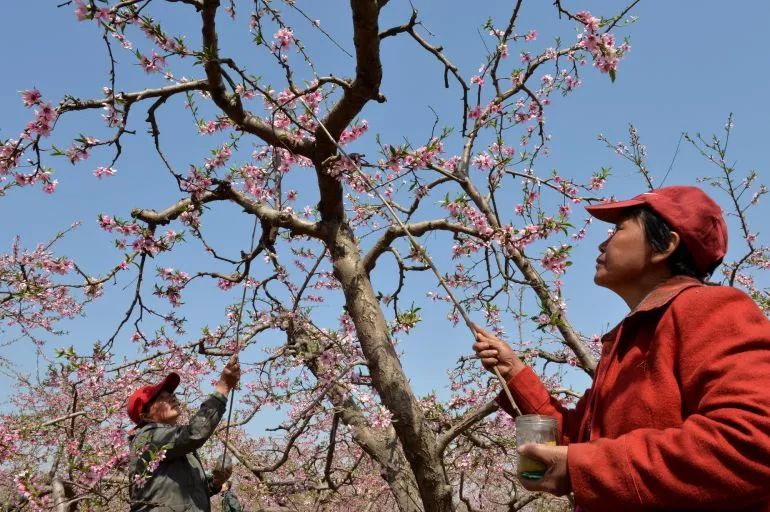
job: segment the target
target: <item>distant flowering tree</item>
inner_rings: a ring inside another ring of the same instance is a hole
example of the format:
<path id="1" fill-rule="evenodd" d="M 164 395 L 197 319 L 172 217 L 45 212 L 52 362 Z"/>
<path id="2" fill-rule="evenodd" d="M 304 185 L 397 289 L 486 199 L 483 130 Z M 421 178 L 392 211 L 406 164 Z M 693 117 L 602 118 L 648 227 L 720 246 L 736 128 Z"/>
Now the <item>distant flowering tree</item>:
<path id="1" fill-rule="evenodd" d="M 586 235 L 587 222 L 576 221 L 573 211 L 601 197 L 608 170 L 597 171 L 586 183 L 557 173 L 537 174 L 533 163 L 550 149 L 543 116 L 554 94 L 566 95 L 581 85 L 580 74 L 590 64 L 613 79 L 630 46 L 614 36 L 636 1 L 612 17 L 569 11 L 555 1 L 554 13 L 569 36 L 547 46 L 520 18 L 520 0 L 501 24 L 491 19 L 485 27 L 491 50 L 468 80 L 442 48 L 425 37 L 416 10 L 404 24 L 384 29 L 378 25 L 389 0 L 350 0 L 355 66 L 346 78 L 318 72 L 289 16 L 308 21 L 306 29 L 331 37 L 321 21 L 306 17 L 295 0 L 259 0 L 243 5 L 215 0 L 122 0 L 76 0 L 66 3 L 78 19 L 101 28 L 113 68 L 100 98 L 84 99 L 67 96 L 54 105 L 37 88 L 21 92 L 31 118 L 15 138 L 0 141 L 0 196 L 35 185 L 55 193 L 54 156 L 73 165 L 88 159 L 95 148 L 114 148 L 114 159 L 93 163 L 93 176 L 107 181 L 118 172 L 123 137 L 142 125 L 135 112 L 145 107 L 149 148 L 156 152 L 170 180 L 152 182 L 154 188 L 170 182 L 178 199 L 157 209 L 137 198 L 134 210 L 94 212 L 94 218 L 123 255 L 97 276 L 80 267 L 75 256 L 58 255 L 55 240 L 28 248 L 20 238 L 0 260 L 0 328 L 17 336 L 16 346 L 55 344 L 56 355 L 38 380 L 18 372 L 12 412 L 0 416 L 0 500 L 7 510 L 126 510 L 128 420 L 123 412 L 129 391 L 171 370 L 182 374 L 186 403 L 195 403 L 225 356 L 239 349 L 247 366 L 230 431 L 216 434 L 237 459 L 237 493 L 248 510 L 514 511 L 539 503 L 542 509 L 563 509 L 566 503 L 527 493 L 517 485 L 512 419 L 495 413 L 498 387 L 470 357 L 449 372 L 451 399 L 415 395 L 400 361 L 397 337 L 411 332 L 427 306 L 443 308 L 450 323 L 460 321 L 459 310 L 440 287 L 414 292 L 411 277 L 428 269 L 426 254 L 451 255 L 453 267 L 441 273 L 462 304 L 502 337 L 504 324 L 522 334 L 514 344 L 567 404 L 580 394 L 562 386 L 562 379 L 572 366 L 591 375 L 596 365 L 598 338 L 579 334 L 566 317 L 562 277 L 569 267 L 572 248 Z M 361 113 L 383 102 L 381 52 L 393 37 L 408 38 L 445 68 L 445 83 L 463 93 L 456 120 L 441 120 L 443 131 L 427 125 L 423 143 L 376 140 L 381 154 L 373 159 L 344 148 L 373 136 Z M 747 212 L 767 191 L 752 174 L 741 181 L 725 160 L 726 144 L 694 137 L 693 142 L 722 172 L 709 180 L 722 188 L 744 227 L 747 256 L 724 267 L 726 281 L 746 288 L 765 311 L 770 310 L 767 293 L 753 283 L 751 275 L 768 267 L 768 250 L 748 227 Z M 118 326 L 92 346 L 51 341 L 64 320 L 88 313 L 88 303 L 101 298 L 108 289 L 127 290 L 130 304 Z M 177 162 L 164 153 L 159 112 L 180 96 L 211 156 L 197 162 Z M 210 281 L 212 291 L 234 297 L 218 322 L 197 335 L 188 331 L 184 314 L 186 292 L 199 281 Z M 255 235 L 234 258 L 209 240 L 211 213 L 232 204 L 254 221 Z M 164 29 L 164 20 L 153 17 L 154 10 L 198 12 L 202 41 L 196 48 Z M 99 135 L 82 135 L 54 146 L 57 120 L 100 110 L 106 126 Z M 226 31 L 252 40 L 263 68 L 249 71 L 238 57 L 220 53 L 219 36 Z M 248 432 L 258 411 L 283 406 L 285 421 L 264 436 Z M 148 88 L 124 92 L 115 84 L 130 58 L 147 74 Z M 645 179 L 644 149 L 633 129 L 630 145 L 606 143 L 638 165 Z M 201 243 L 210 265 L 193 269 L 186 261 Z M 211 465 L 221 456 L 222 444 L 208 443 L 202 456 Z M 194 65 L 195 78 L 183 78 L 174 68 Z M 261 334 L 279 333 L 281 342 L 265 346 Z M 378 275 L 386 276 L 387 290 L 373 285 Z M 162 263 L 177 255 L 178 269 Z M 13 353 L 0 355 L 12 369 Z M 415 248 L 407 234 L 425 243 Z"/>

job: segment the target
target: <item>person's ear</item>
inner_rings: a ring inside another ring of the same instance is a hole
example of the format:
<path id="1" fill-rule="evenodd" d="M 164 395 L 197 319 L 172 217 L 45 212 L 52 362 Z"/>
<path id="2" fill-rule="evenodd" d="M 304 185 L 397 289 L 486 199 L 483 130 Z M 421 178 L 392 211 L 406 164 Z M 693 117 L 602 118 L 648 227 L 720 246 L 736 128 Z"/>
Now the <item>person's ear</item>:
<path id="1" fill-rule="evenodd" d="M 668 246 L 662 251 L 653 253 L 652 258 L 651 257 L 653 263 L 658 263 L 664 261 L 670 257 L 676 250 L 679 246 L 681 242 L 681 239 L 677 232 L 672 231 L 670 235 Z"/>
<path id="2" fill-rule="evenodd" d="M 152 411 L 153 403 L 145 405 L 140 414 L 140 420 L 146 423 L 150 423 L 154 422 Z"/>

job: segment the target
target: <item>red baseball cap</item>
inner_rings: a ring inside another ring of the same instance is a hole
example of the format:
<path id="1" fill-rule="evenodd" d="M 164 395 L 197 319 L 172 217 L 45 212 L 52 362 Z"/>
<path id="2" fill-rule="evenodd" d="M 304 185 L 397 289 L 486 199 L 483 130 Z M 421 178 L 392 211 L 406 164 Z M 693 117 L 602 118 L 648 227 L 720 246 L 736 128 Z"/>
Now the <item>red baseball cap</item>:
<path id="1" fill-rule="evenodd" d="M 141 387 L 132 393 L 128 400 L 127 410 L 130 418 L 136 425 L 141 423 L 141 416 L 143 409 L 155 399 L 160 392 L 164 390 L 173 393 L 180 383 L 180 376 L 176 373 L 172 372 L 165 377 L 159 384 L 146 386 Z"/>
<path id="2" fill-rule="evenodd" d="M 607 222 L 616 223 L 621 219 L 627 209 L 638 206 L 645 205 L 661 217 L 672 230 L 676 232 L 692 257 L 697 269 L 704 274 L 711 272 L 723 259 L 727 251 L 728 231 L 720 207 L 700 188 L 692 186 L 669 186 L 642 193 L 628 200 L 586 207 L 587 211 L 596 218 Z"/>

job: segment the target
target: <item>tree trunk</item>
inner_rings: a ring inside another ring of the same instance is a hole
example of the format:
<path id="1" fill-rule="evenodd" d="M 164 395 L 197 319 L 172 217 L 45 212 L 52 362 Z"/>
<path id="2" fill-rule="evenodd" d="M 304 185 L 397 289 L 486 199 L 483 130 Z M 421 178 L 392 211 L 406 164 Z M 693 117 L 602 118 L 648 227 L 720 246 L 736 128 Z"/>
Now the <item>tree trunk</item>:
<path id="1" fill-rule="evenodd" d="M 71 508 L 68 504 L 69 500 L 67 496 L 65 487 L 62 481 L 58 478 L 54 478 L 52 482 L 52 508 L 53 512 L 70 512 Z"/>
<path id="2" fill-rule="evenodd" d="M 362 265 L 358 248 L 349 230 L 342 226 L 335 234 L 333 244 L 329 247 L 333 262 L 335 275 L 342 285 L 348 311 L 356 327 L 357 335 L 368 365 L 373 384 L 382 402 L 392 415 L 393 425 L 406 457 L 413 472 L 424 508 L 426 512 L 444 512 L 453 511 L 452 492 L 444 474 L 435 435 L 430 429 L 418 405 L 388 334 L 387 324 L 367 274 Z"/>

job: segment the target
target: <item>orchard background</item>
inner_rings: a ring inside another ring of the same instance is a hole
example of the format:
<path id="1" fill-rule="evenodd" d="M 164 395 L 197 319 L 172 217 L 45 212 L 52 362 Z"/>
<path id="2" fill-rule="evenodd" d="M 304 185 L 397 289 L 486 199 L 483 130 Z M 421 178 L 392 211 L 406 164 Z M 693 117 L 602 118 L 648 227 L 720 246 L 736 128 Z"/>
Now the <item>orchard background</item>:
<path id="1" fill-rule="evenodd" d="M 201 455 L 210 468 L 222 454 L 225 438 L 237 461 L 233 487 L 247 510 L 561 510 L 569 503 L 527 493 L 517 485 L 513 421 L 493 405 L 500 386 L 470 357 L 472 337 L 426 262 L 428 255 L 473 319 L 509 340 L 561 398 L 572 403 L 587 386 L 596 361 L 598 336 L 626 314 L 621 300 L 592 285 L 593 261 L 609 226 L 589 222 L 583 206 L 666 184 L 702 184 L 729 214 L 730 253 L 713 280 L 743 288 L 768 312 L 765 186 L 758 171 L 769 164 L 763 145 L 768 116 L 760 24 L 770 7 L 756 0 L 731 11 L 715 1 L 617 4 L 612 12 L 604 2 L 454 2 L 363 0 L 344 2 L 173 0 L 19 2 L 5 7 L 0 33 L 7 66 L 0 80 L 0 248 L 0 503 L 9 510 L 126 510 L 127 395 L 172 370 L 182 374 L 181 399 L 194 411 L 231 352 L 240 349 L 244 375 L 228 433 L 224 423 Z M 411 245 L 406 229 L 422 246 Z"/>

